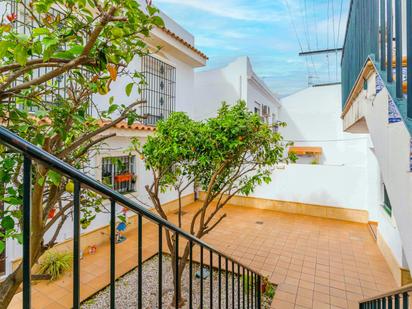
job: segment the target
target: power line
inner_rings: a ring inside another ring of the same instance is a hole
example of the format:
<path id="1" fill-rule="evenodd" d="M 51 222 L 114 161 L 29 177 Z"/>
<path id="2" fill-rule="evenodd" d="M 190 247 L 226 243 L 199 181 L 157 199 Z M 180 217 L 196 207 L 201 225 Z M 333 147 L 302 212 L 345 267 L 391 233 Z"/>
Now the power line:
<path id="1" fill-rule="evenodd" d="M 303 47 L 299 37 L 295 23 L 293 18 L 292 13 L 288 0 L 284 0 L 288 10 L 288 14 L 291 21 L 292 26 L 294 30 L 296 38 L 297 38 L 298 43 L 300 47 L 301 52 L 303 52 Z M 308 76 L 310 75 L 309 66 L 307 58 L 305 58 L 306 65 Z"/>
<path id="2" fill-rule="evenodd" d="M 343 0 L 341 0 L 340 7 L 339 23 L 338 26 L 338 32 L 336 45 L 340 44 L 339 43 L 340 33 L 341 22 L 343 9 Z"/>

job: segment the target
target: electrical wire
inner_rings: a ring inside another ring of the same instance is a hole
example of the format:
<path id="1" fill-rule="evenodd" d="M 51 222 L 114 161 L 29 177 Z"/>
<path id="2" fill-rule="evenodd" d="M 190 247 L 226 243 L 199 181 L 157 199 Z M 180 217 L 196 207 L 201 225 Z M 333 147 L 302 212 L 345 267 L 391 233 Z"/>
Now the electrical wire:
<path id="1" fill-rule="evenodd" d="M 284 1 L 286 5 L 288 10 L 288 14 L 293 28 L 294 30 L 295 35 L 297 39 L 301 52 L 303 52 L 303 46 L 299 37 L 297 30 L 296 25 L 293 18 L 292 13 L 288 0 L 284 0 Z M 310 75 L 309 66 L 308 62 L 306 57 L 305 56 L 306 65 L 308 76 Z"/>

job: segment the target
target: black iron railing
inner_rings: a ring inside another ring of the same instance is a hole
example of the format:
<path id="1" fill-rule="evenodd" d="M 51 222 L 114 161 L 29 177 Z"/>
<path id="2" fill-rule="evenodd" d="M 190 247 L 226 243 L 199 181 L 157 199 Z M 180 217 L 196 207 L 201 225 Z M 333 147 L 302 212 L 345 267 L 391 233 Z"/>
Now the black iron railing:
<path id="1" fill-rule="evenodd" d="M 262 276 L 258 273 L 212 247 L 206 243 L 127 198 L 118 192 L 97 181 L 43 150 L 21 138 L 4 127 L 0 126 L 0 143 L 11 149 L 20 153 L 24 156 L 23 178 L 23 256 L 22 260 L 23 266 L 23 309 L 31 308 L 31 257 L 30 239 L 31 233 L 30 220 L 31 216 L 32 174 L 32 164 L 33 160 L 51 169 L 72 180 L 74 184 L 73 217 L 74 226 L 73 241 L 73 308 L 80 308 L 80 205 L 80 192 L 82 187 L 92 190 L 111 201 L 110 214 L 110 308 L 115 308 L 115 283 L 116 279 L 115 272 L 116 265 L 115 256 L 115 223 L 116 217 L 115 208 L 118 203 L 137 214 L 138 249 L 138 282 L 137 286 L 138 294 L 137 308 L 141 309 L 143 305 L 142 290 L 142 266 L 143 218 L 147 219 L 158 226 L 158 304 L 150 304 L 150 308 L 162 308 L 162 279 L 163 263 L 162 240 L 163 232 L 167 230 L 174 234 L 176 241 L 175 252 L 170 253 L 175 255 L 176 264 L 179 260 L 179 238 L 183 238 L 190 243 L 189 250 L 189 298 L 188 302 L 189 308 L 193 308 L 193 248 L 199 246 L 201 251 L 200 260 L 200 297 L 201 301 L 200 308 L 213 308 L 213 293 L 218 293 L 218 308 L 221 308 L 224 300 L 225 308 L 261 308 L 262 304 L 261 295 Z M 203 270 L 204 266 L 203 253 L 209 251 L 210 258 L 209 269 L 211 278 L 215 267 L 218 271 L 218 287 L 213 287 L 213 280 L 210 278 L 210 304 L 203 303 Z M 224 275 L 226 280 L 225 291 L 222 291 L 222 261 L 225 265 Z M 229 289 L 229 262 L 231 266 L 232 274 L 237 274 L 235 283 L 235 275 L 231 276 L 232 283 Z M 213 259 L 218 256 L 218 265 L 213 265 Z M 179 282 L 175 279 L 175 288 L 179 289 Z"/>
<path id="2" fill-rule="evenodd" d="M 394 91 L 393 96 L 402 107 L 400 111 L 406 118 L 412 118 L 412 95 L 404 97 L 405 94 L 412 94 L 412 0 L 351 0 L 350 8 L 342 57 L 342 104 L 345 106 L 350 95 L 366 62 L 370 60 L 374 61 L 377 69 L 381 71 L 381 76 L 390 92 Z M 406 59 L 406 75 L 402 67 Z M 407 84 L 407 89 L 402 88 L 406 78 Z"/>
<path id="3" fill-rule="evenodd" d="M 368 308 L 375 309 L 409 309 L 409 303 L 410 295 L 412 291 L 412 285 L 408 285 L 400 289 L 395 290 L 378 296 L 367 299 L 361 301 L 359 308 L 362 309 L 370 309 Z"/>

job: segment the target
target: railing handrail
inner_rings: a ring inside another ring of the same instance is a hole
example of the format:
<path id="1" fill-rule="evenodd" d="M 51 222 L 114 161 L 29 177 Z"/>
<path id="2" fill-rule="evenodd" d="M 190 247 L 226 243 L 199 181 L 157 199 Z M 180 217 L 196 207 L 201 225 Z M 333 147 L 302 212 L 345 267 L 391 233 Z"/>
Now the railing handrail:
<path id="1" fill-rule="evenodd" d="M 400 288 L 394 289 L 388 292 L 364 299 L 360 300 L 359 303 L 363 303 L 371 301 L 378 299 L 385 298 L 391 296 L 398 295 L 402 294 L 406 292 L 412 292 L 412 284 L 408 284 Z"/>
<path id="2" fill-rule="evenodd" d="M 31 159 L 33 159 L 70 178 L 77 181 L 91 190 L 116 202 L 143 216 L 157 224 L 161 224 L 165 228 L 177 233 L 193 243 L 205 248 L 210 251 L 227 259 L 254 273 L 262 278 L 264 276 L 260 273 L 246 266 L 235 259 L 230 257 L 206 243 L 200 239 L 187 232 L 135 202 L 100 182 L 85 174 L 65 162 L 42 149 L 30 143 L 0 124 L 0 143 L 21 153 Z"/>

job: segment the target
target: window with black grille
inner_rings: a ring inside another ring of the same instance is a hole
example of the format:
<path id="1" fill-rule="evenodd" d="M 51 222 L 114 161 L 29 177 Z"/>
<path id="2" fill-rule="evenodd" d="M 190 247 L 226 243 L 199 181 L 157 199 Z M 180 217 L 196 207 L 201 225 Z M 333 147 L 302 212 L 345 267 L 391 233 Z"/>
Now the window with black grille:
<path id="1" fill-rule="evenodd" d="M 142 59 L 142 74 L 144 75 L 146 83 L 142 90 L 142 100 L 147 102 L 141 106 L 141 114 L 146 117 L 143 122 L 148 125 L 155 125 L 159 120 L 166 119 L 175 110 L 176 102 L 176 68 L 151 56 L 144 56 Z"/>
<path id="2" fill-rule="evenodd" d="M 118 157 L 109 157 L 103 158 L 102 163 L 102 182 L 111 187 L 115 190 L 122 193 L 132 192 L 135 191 L 136 181 L 135 160 L 135 156 L 120 156 Z"/>

